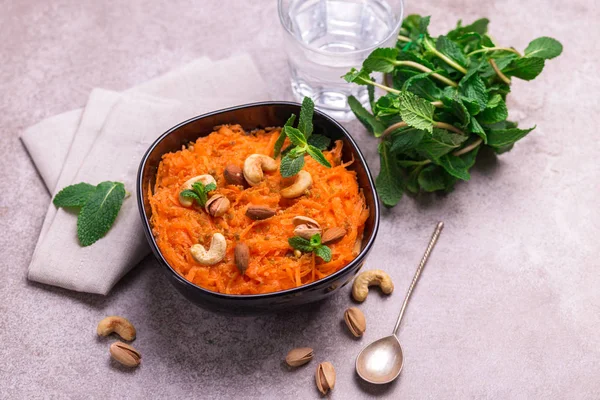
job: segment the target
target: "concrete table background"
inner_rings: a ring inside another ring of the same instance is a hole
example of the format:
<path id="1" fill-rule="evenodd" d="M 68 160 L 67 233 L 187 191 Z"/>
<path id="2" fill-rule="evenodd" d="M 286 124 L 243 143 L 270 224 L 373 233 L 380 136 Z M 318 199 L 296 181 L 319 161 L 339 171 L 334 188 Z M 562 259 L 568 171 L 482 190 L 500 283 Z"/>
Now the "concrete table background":
<path id="1" fill-rule="evenodd" d="M 468 22 L 483 15 L 492 19 L 491 30 L 499 42 L 523 49 L 534 36 L 549 35 L 559 38 L 566 47 L 561 57 L 548 63 L 543 75 L 531 84 L 516 80 L 510 100 L 511 117 L 528 126 L 536 123 L 539 127 L 509 153 L 497 159 L 485 153 L 469 184 L 459 184 L 452 195 L 406 198 L 393 210 L 384 212 L 379 237 L 367 267 L 389 270 L 398 288 L 390 298 L 372 294 L 363 306 L 369 327 L 362 341 L 352 339 L 341 324 L 343 310 L 351 304 L 348 288 L 329 301 L 304 310 L 258 317 L 233 318 L 213 314 L 191 305 L 168 284 L 155 261 L 148 257 L 106 297 L 77 293 L 27 282 L 26 271 L 50 198 L 18 137 L 24 128 L 54 114 L 83 106 L 92 87 L 123 90 L 203 55 L 219 60 L 235 52 L 250 52 L 266 79 L 274 99 L 291 99 L 275 1 L 156 1 L 4 0 L 0 6 L 0 130 L 0 247 L 3 255 L 0 264 L 0 398 L 317 398 L 313 375 L 317 362 L 329 360 L 336 366 L 338 379 L 331 398 L 368 398 L 374 396 L 409 399 L 510 398 L 600 399 L 600 292 L 598 199 L 600 195 L 597 122 L 599 9 L 595 1 L 452 1 L 408 2 L 407 11 L 433 15 L 433 33 L 439 34 L 460 18 Z M 363 345 L 390 332 L 405 291 L 436 220 L 446 220 L 446 228 L 410 304 L 401 332 L 406 364 L 400 379 L 391 386 L 374 388 L 359 382 L 353 371 L 354 357 Z M 143 366 L 133 371 L 122 370 L 108 359 L 109 340 L 96 339 L 95 325 L 106 314 L 123 314 L 132 320 L 140 332 L 134 345 L 143 353 Z M 314 346 L 316 359 L 306 367 L 289 372 L 281 362 L 290 347 Z M 346 125 L 359 140 L 374 170 L 378 170 L 376 144 L 356 122 Z"/>

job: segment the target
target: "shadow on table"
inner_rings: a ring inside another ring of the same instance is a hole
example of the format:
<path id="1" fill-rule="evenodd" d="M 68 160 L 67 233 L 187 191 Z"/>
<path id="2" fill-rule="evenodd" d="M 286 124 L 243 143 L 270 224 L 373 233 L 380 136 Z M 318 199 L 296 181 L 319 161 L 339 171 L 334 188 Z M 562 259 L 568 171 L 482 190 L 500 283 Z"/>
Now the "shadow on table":
<path id="1" fill-rule="evenodd" d="M 330 332 L 336 329 L 337 324 L 330 317 L 340 312 L 336 303 L 347 300 L 342 293 L 328 300 L 281 312 L 254 316 L 241 316 L 221 314 L 200 308 L 187 300 L 170 284 L 157 263 L 145 266 L 143 287 L 144 297 L 135 308 L 138 314 L 135 318 L 144 321 L 146 347 L 163 350 L 162 354 L 155 355 L 161 359 L 152 361 L 162 363 L 176 374 L 179 369 L 184 375 L 192 371 L 199 375 L 238 380 L 247 375 L 268 377 L 288 368 L 282 361 L 289 350 L 296 347 L 313 347 L 317 353 L 319 349 L 335 348 L 340 335 L 323 335 L 324 331 Z M 302 367 L 288 371 L 293 374 L 307 371 Z M 314 361 L 307 367 L 312 370 L 315 366 Z"/>
<path id="2" fill-rule="evenodd" d="M 363 392 L 373 396 L 381 396 L 387 393 L 392 392 L 402 379 L 402 374 L 395 380 L 388 384 L 383 385 L 379 385 L 373 384 L 367 382 L 362 379 L 355 372 L 354 376 L 354 380 L 357 385 Z"/>

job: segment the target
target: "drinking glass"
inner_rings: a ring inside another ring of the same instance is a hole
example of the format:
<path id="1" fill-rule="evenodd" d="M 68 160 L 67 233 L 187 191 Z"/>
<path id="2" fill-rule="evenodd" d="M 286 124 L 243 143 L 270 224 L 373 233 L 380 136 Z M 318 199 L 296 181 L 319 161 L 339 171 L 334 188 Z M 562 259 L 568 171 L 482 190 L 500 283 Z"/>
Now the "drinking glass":
<path id="1" fill-rule="evenodd" d="M 291 85 L 295 97 L 299 102 L 305 96 L 311 97 L 318 108 L 339 120 L 346 121 L 354 118 L 346 98 L 352 94 L 363 104 L 368 103 L 368 95 L 365 87 L 345 82 L 342 76 L 353 67 L 359 68 L 366 57 L 377 47 L 394 47 L 403 16 L 403 0 L 277 0 L 280 19 L 285 31 L 285 47 L 291 74 Z"/>

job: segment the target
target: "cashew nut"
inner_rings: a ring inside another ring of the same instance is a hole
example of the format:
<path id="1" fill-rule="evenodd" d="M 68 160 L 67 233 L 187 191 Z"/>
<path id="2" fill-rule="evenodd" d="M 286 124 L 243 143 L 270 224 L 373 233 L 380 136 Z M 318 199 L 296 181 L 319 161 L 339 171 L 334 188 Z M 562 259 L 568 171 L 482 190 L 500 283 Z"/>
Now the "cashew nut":
<path id="1" fill-rule="evenodd" d="M 220 233 L 215 233 L 212 238 L 209 250 L 206 250 L 204 246 L 197 244 L 193 245 L 190 250 L 193 257 L 198 263 L 206 265 L 213 265 L 221 261 L 225 257 L 227 243 L 225 237 Z"/>
<path id="2" fill-rule="evenodd" d="M 263 180 L 264 176 L 263 171 L 273 172 L 277 170 L 278 166 L 277 162 L 272 158 L 268 156 L 260 154 L 253 154 L 248 156 L 244 162 L 243 173 L 244 176 L 249 185 L 253 186 L 257 186 Z"/>
<path id="3" fill-rule="evenodd" d="M 365 300 L 369 291 L 368 287 L 374 285 L 379 286 L 384 294 L 391 294 L 394 288 L 393 282 L 388 274 L 381 270 L 371 270 L 369 271 L 365 271 L 358 275 L 354 281 L 352 291 L 352 296 L 356 301 L 361 302 Z"/>
<path id="4" fill-rule="evenodd" d="M 127 341 L 131 341 L 135 339 L 136 335 L 136 331 L 134 326 L 126 318 L 119 316 L 108 316 L 99 322 L 97 329 L 97 334 L 100 336 L 107 336 L 114 332 L 114 333 L 118 334 L 121 338 Z"/>
<path id="5" fill-rule="evenodd" d="M 295 198 L 300 196 L 304 194 L 312 185 L 312 179 L 311 175 L 307 171 L 301 170 L 298 174 L 296 181 L 291 185 L 285 188 L 280 191 L 281 196 L 285 198 Z"/>
<path id="6" fill-rule="evenodd" d="M 192 189 L 192 185 L 197 182 L 200 181 L 203 185 L 207 185 L 211 183 L 217 183 L 212 175 L 204 174 L 206 175 L 200 175 L 192 178 L 188 180 L 182 185 L 180 189 L 180 193 L 184 190 L 188 190 Z M 179 194 L 179 200 L 180 204 L 186 207 L 189 207 L 193 205 L 193 199 L 183 197 Z"/>

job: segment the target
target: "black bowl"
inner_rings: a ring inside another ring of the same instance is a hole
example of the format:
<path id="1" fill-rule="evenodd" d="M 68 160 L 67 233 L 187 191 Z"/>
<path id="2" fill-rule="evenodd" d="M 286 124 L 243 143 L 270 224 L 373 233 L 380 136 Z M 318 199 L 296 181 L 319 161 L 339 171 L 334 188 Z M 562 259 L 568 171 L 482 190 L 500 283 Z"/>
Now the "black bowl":
<path id="1" fill-rule="evenodd" d="M 340 139 L 344 142 L 342 160 L 349 160 L 353 157 L 355 161 L 349 168 L 356 171 L 359 185 L 363 190 L 370 214 L 365 226 L 361 252 L 352 262 L 337 272 L 318 281 L 296 288 L 272 293 L 252 295 L 233 295 L 218 293 L 207 290 L 188 281 L 180 275 L 170 266 L 161 253 L 152 234 L 149 221 L 152 212 L 148 199 L 148 190 L 154 190 L 156 172 L 163 154 L 180 150 L 182 146 L 212 132 L 215 126 L 223 124 L 239 124 L 246 130 L 271 126 L 282 126 L 292 113 L 299 115 L 300 105 L 292 102 L 260 102 L 216 111 L 192 118 L 172 128 L 159 137 L 150 147 L 142 159 L 138 172 L 137 185 L 137 196 L 139 208 L 146 237 L 155 256 L 163 267 L 171 283 L 186 297 L 195 304 L 212 309 L 231 312 L 249 312 L 272 311 L 318 301 L 330 296 L 339 289 L 349 283 L 361 267 L 374 242 L 378 229 L 380 214 L 379 204 L 373 180 L 364 158 L 355 142 L 347 131 L 338 123 L 330 117 L 318 111 L 314 114 L 314 131 L 334 139 Z"/>

